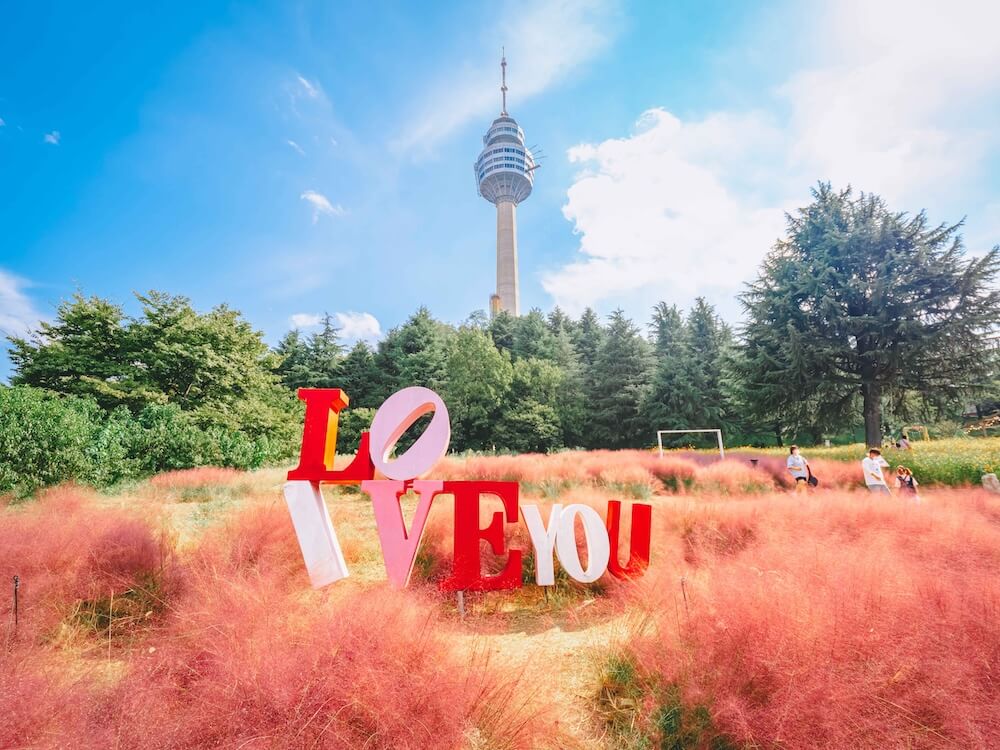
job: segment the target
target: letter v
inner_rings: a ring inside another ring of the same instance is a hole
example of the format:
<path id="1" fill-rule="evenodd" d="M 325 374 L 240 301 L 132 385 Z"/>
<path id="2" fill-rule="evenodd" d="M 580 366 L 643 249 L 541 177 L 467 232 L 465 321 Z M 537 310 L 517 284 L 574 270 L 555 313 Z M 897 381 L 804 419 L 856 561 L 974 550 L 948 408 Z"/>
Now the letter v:
<path id="1" fill-rule="evenodd" d="M 389 581 L 395 588 L 403 588 L 408 584 L 423 531 L 434 496 L 443 490 L 443 480 L 415 480 L 412 488 L 418 493 L 419 497 L 411 528 L 407 534 L 400 504 L 400 497 L 405 489 L 405 482 L 396 480 L 366 480 L 361 483 L 361 490 L 371 495 L 382 552 Z"/>

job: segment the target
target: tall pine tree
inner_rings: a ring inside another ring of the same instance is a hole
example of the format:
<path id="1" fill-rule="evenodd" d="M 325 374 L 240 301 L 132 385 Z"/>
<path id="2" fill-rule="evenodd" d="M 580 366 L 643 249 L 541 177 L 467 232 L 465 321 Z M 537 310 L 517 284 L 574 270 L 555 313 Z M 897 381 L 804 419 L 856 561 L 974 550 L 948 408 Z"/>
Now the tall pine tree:
<path id="1" fill-rule="evenodd" d="M 1000 267 L 1000 246 L 979 257 L 966 258 L 959 230 L 962 224 L 931 226 L 922 211 L 914 216 L 890 211 L 879 196 L 834 189 L 822 182 L 813 192 L 813 203 L 787 218 L 787 239 L 778 242 L 765 260 L 759 276 L 742 297 L 749 319 L 745 329 L 747 378 L 761 408 L 788 414 L 788 402 L 806 404 L 821 414 L 837 416 L 860 398 L 867 444 L 881 445 L 884 403 L 903 404 L 907 393 L 916 393 L 928 398 L 956 398 L 975 391 L 987 380 L 990 363 L 988 336 L 999 327 L 1000 295 L 995 284 Z"/>
<path id="2" fill-rule="evenodd" d="M 617 309 L 609 317 L 609 323 L 593 367 L 592 413 L 593 417 L 590 445 L 594 447 L 619 448 L 637 447 L 650 443 L 650 428 L 640 411 L 640 405 L 646 397 L 650 358 L 649 346 L 632 321 L 625 316 L 623 310 Z"/>
<path id="3" fill-rule="evenodd" d="M 689 354 L 684 323 L 680 312 L 676 306 L 660 302 L 654 309 L 651 327 L 653 336 L 653 368 L 650 387 L 642 404 L 644 418 L 653 429 L 685 429 L 693 427 L 691 408 L 698 400 L 698 395 L 690 381 Z"/>

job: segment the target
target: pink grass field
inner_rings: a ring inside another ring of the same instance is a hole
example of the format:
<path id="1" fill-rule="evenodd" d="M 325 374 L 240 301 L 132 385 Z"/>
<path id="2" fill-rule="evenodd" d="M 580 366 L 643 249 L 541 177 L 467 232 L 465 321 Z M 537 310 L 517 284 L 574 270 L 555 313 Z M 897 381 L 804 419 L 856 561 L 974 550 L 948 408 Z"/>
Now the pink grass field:
<path id="1" fill-rule="evenodd" d="M 596 748 L 641 747 L 746 748 L 1000 748 L 1000 497 L 978 489 L 928 490 L 919 503 L 846 489 L 857 481 L 852 468 L 814 462 L 822 489 L 801 496 L 788 491 L 779 466 L 750 467 L 738 458 L 715 464 L 640 452 L 599 452 L 545 456 L 448 458 L 435 478 L 521 480 L 523 503 L 583 502 L 604 512 L 608 498 L 653 504 L 653 560 L 643 579 L 588 586 L 560 583 L 546 600 L 532 584 L 517 592 L 470 595 L 464 620 L 433 584 L 450 566 L 451 508 L 447 497 L 436 500 L 409 590 L 387 588 L 370 507 L 364 494 L 329 489 L 327 498 L 353 577 L 321 591 L 310 589 L 276 476 L 200 470 L 157 477 L 124 497 L 106 497 L 71 487 L 56 488 L 24 504 L 0 507 L 0 583 L 21 576 L 18 628 L 14 631 L 9 588 L 0 589 L 0 748 Z M 195 502 L 174 502 L 163 487 L 247 488 L 246 496 L 210 511 Z M 634 666 L 610 690 L 604 674 L 615 659 Z M 531 550 L 524 524 L 509 529 L 508 545 Z M 502 561 L 486 555 L 484 565 L 495 570 Z"/>

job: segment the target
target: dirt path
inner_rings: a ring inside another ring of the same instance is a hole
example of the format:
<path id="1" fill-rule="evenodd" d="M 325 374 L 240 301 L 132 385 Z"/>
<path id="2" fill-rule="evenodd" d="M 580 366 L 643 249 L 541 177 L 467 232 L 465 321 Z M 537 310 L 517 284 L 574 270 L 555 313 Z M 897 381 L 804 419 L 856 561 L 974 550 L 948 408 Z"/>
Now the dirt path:
<path id="1" fill-rule="evenodd" d="M 608 645 L 621 639 L 627 628 L 627 615 L 619 615 L 586 623 L 573 621 L 583 617 L 590 603 L 575 605 L 572 616 L 560 616 L 558 621 L 544 625 L 552 617 L 541 612 L 534 623 L 528 617 L 508 632 L 496 633 L 471 632 L 461 637 L 470 655 L 487 647 L 492 662 L 502 668 L 522 675 L 523 685 L 535 695 L 534 701 L 557 708 L 559 718 L 559 726 L 575 743 L 569 746 L 581 750 L 600 750 L 605 747 L 595 735 L 595 728 L 589 705 L 597 688 L 596 677 L 599 667 L 598 660 L 606 651 Z"/>

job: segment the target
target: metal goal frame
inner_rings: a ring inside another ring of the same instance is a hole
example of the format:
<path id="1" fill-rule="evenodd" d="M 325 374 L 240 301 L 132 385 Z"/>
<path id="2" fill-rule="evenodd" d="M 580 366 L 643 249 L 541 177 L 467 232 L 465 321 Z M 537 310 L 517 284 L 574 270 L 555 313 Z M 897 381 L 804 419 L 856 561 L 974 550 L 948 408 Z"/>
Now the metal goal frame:
<path id="1" fill-rule="evenodd" d="M 659 430 L 657 432 L 657 439 L 659 451 L 659 457 L 663 457 L 664 452 L 662 436 L 666 434 L 699 433 L 715 433 L 717 438 L 720 459 L 725 459 L 725 451 L 722 433 L 721 429 L 702 428 L 704 429 Z"/>

